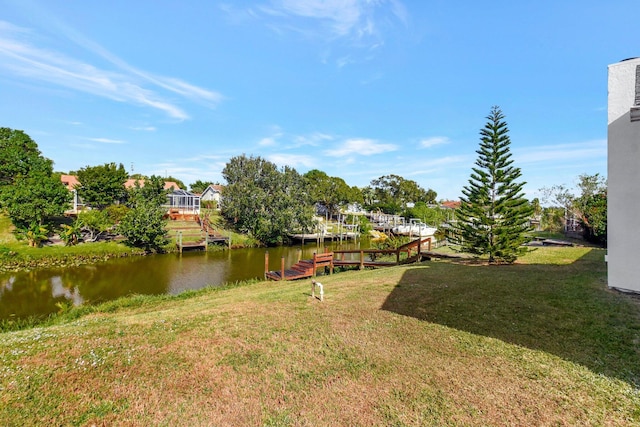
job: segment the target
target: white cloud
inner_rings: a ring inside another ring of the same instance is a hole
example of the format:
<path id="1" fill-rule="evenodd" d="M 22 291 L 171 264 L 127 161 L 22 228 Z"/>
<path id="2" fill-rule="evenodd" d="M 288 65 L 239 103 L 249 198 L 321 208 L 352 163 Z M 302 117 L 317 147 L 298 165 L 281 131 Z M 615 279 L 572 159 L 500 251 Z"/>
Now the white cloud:
<path id="1" fill-rule="evenodd" d="M 336 61 L 336 65 L 339 67 L 337 68 L 342 68 L 355 62 L 354 58 L 353 60 L 351 56 L 352 55 L 346 55 L 346 56 L 339 58 Z"/>
<path id="2" fill-rule="evenodd" d="M 336 36 L 343 36 L 354 31 L 359 25 L 363 11 L 361 2 L 357 0 L 280 0 L 272 2 L 272 10 L 294 16 L 317 19 L 327 22 L 331 28 L 331 32 Z"/>
<path id="3" fill-rule="evenodd" d="M 384 44 L 384 39 L 397 22 L 406 27 L 409 21 L 409 15 L 404 5 L 398 0 L 271 0 L 253 9 L 246 9 L 244 16 L 251 16 L 264 21 L 264 25 L 279 35 L 294 33 L 308 39 L 319 40 L 325 45 L 339 40 L 348 42 L 333 45 L 342 52 L 337 53 L 336 65 L 340 68 L 364 60 L 356 55 L 352 48 L 373 51 Z M 225 10 L 231 18 L 242 15 L 232 8 L 226 7 Z M 328 51 L 324 51 L 322 63 L 328 62 Z"/>
<path id="4" fill-rule="evenodd" d="M 278 125 L 272 125 L 271 128 L 271 133 L 270 135 L 259 140 L 258 143 L 259 146 L 264 147 L 275 146 L 280 138 L 285 134 L 282 131 Z"/>
<path id="5" fill-rule="evenodd" d="M 396 17 L 398 19 L 406 26 L 408 25 L 409 21 L 409 14 L 406 8 L 403 3 L 398 0 L 390 0 L 391 8 L 393 13 Z"/>
<path id="6" fill-rule="evenodd" d="M 384 74 L 381 72 L 375 72 L 367 78 L 363 79 L 360 83 L 363 85 L 368 85 L 373 83 L 383 78 Z"/>
<path id="7" fill-rule="evenodd" d="M 221 94 L 202 88 L 196 86 L 173 77 L 169 77 L 157 76 L 132 66 L 100 45 L 87 38 L 77 31 L 58 20 L 54 17 L 50 17 L 51 24 L 73 42 L 92 53 L 101 57 L 122 70 L 134 76 L 138 76 L 149 82 L 165 89 L 196 101 L 208 101 L 214 103 L 220 102 L 223 98 Z"/>
<path id="8" fill-rule="evenodd" d="M 258 141 L 258 145 L 264 147 L 271 146 L 275 146 L 276 144 L 276 139 L 273 137 L 265 137 Z"/>
<path id="9" fill-rule="evenodd" d="M 333 157 L 339 157 L 357 154 L 367 156 L 394 151 L 398 149 L 397 145 L 380 143 L 371 139 L 348 139 L 333 149 L 325 151 L 325 155 Z"/>
<path id="10" fill-rule="evenodd" d="M 470 156 L 464 155 L 457 156 L 449 156 L 423 161 L 417 161 L 412 165 L 416 165 L 421 169 L 414 170 L 406 173 L 408 176 L 429 174 L 442 171 L 443 167 L 451 168 L 452 167 L 459 166 L 470 167 L 472 163 Z"/>
<path id="11" fill-rule="evenodd" d="M 150 74 L 142 73 L 140 75 L 144 76 L 151 82 L 155 83 L 159 86 L 188 98 L 196 100 L 202 100 L 209 101 L 216 104 L 223 100 L 223 96 L 216 92 L 201 88 L 197 86 L 188 83 L 176 78 L 163 77 L 157 76 L 151 76 Z"/>
<path id="12" fill-rule="evenodd" d="M 195 86 L 176 78 L 154 76 L 131 66 L 95 43 L 83 37 L 73 30 L 59 23 L 57 27 L 62 29 L 64 34 L 77 44 L 102 57 L 121 70 L 117 71 L 102 69 L 54 50 L 34 46 L 24 37 L 30 35 L 29 30 L 20 28 L 8 23 L 0 21 L 0 69 L 4 69 L 23 78 L 47 82 L 74 90 L 88 93 L 121 102 L 126 102 L 149 107 L 161 111 L 175 119 L 185 120 L 190 117 L 183 109 L 166 100 L 156 91 L 144 86 L 151 85 L 178 94 L 186 98 L 212 105 L 222 100 L 222 96 L 218 93 Z"/>
<path id="13" fill-rule="evenodd" d="M 290 150 L 305 146 L 318 146 L 328 141 L 332 141 L 336 138 L 332 135 L 320 132 L 314 132 L 307 134 L 296 135 L 288 133 L 277 125 L 273 125 L 271 128 L 271 134 L 258 140 L 258 146 L 263 147 L 272 147 L 280 145 L 281 149 Z"/>
<path id="14" fill-rule="evenodd" d="M 140 126 L 136 127 L 131 127 L 132 130 L 139 131 L 155 132 L 157 129 L 156 127 L 152 126 Z"/>
<path id="15" fill-rule="evenodd" d="M 318 146 L 324 142 L 336 139 L 331 135 L 319 132 L 315 132 L 308 135 L 298 135 L 293 137 L 293 146 L 289 148 L 297 148 L 303 146 Z"/>
<path id="16" fill-rule="evenodd" d="M 551 163 L 571 161 L 571 162 L 582 161 L 589 159 L 598 159 L 606 162 L 607 150 L 607 140 L 595 140 L 577 143 L 573 143 L 553 145 L 547 145 L 515 150 L 513 152 L 513 159 L 518 164 L 543 163 Z"/>
<path id="17" fill-rule="evenodd" d="M 450 139 L 448 137 L 436 136 L 424 139 L 420 141 L 420 146 L 423 148 L 430 148 L 439 145 L 447 144 L 450 143 Z"/>

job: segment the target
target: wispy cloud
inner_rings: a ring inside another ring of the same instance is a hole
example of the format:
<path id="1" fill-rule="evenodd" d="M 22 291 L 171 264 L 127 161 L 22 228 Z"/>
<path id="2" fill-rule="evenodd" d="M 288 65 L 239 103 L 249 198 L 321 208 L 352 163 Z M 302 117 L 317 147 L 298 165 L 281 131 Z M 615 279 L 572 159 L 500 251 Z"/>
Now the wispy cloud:
<path id="1" fill-rule="evenodd" d="M 368 85 L 373 83 L 383 78 L 384 74 L 381 72 L 376 72 L 364 79 L 359 82 L 363 85 Z"/>
<path id="2" fill-rule="evenodd" d="M 460 155 L 456 156 L 449 156 L 428 160 L 423 160 L 419 162 L 420 169 L 410 171 L 406 173 L 409 176 L 430 174 L 440 172 L 446 167 L 447 169 L 458 166 L 470 167 L 471 161 L 470 156 L 464 155 Z"/>
<path id="3" fill-rule="evenodd" d="M 289 148 L 297 148 L 303 146 L 318 146 L 324 142 L 331 141 L 336 138 L 331 135 L 320 132 L 316 132 L 306 135 L 297 135 L 293 137 L 293 145 Z"/>
<path id="4" fill-rule="evenodd" d="M 135 127 L 131 127 L 130 129 L 137 131 L 155 132 L 157 129 L 156 127 L 152 126 L 139 126 Z"/>
<path id="5" fill-rule="evenodd" d="M 423 148 L 430 148 L 439 145 L 447 144 L 450 143 L 450 139 L 448 137 L 436 136 L 424 139 L 420 141 L 420 146 Z"/>
<path id="6" fill-rule="evenodd" d="M 124 144 L 127 142 L 123 140 L 118 140 L 105 138 L 86 138 L 87 140 L 106 144 Z"/>
<path id="7" fill-rule="evenodd" d="M 330 55 L 336 55 L 335 63 L 339 68 L 364 60 L 357 54 L 345 52 L 344 40 L 349 48 L 363 49 L 368 55 L 365 59 L 371 59 L 371 52 L 384 45 L 384 40 L 390 30 L 399 24 L 406 27 L 409 21 L 409 15 L 404 5 L 398 0 L 270 0 L 251 8 L 239 9 L 228 4 L 221 7 L 234 22 L 243 23 L 249 19 L 262 21 L 267 28 L 280 35 L 294 33 L 307 39 L 320 40 L 324 45 L 341 40 L 341 44 L 335 44 L 337 52 L 324 51 L 322 57 L 323 62 L 327 62 Z"/>
<path id="8" fill-rule="evenodd" d="M 351 55 L 346 55 L 336 60 L 336 64 L 338 68 L 342 68 L 355 62 L 356 62 L 352 57 Z"/>
<path id="9" fill-rule="evenodd" d="M 277 137 L 267 137 L 263 138 L 258 141 L 258 145 L 262 147 L 275 146 L 277 142 Z"/>
<path id="10" fill-rule="evenodd" d="M 275 125 L 271 127 L 271 133 L 258 141 L 258 146 L 263 147 L 273 147 L 278 146 L 282 149 L 289 150 L 299 148 L 305 146 L 318 146 L 325 142 L 334 140 L 335 136 L 321 132 L 314 132 L 307 134 L 299 134 L 299 135 L 288 133 L 279 126 Z"/>
<path id="11" fill-rule="evenodd" d="M 398 0 L 391 0 L 389 1 L 393 15 L 399 20 L 406 26 L 410 25 L 409 24 L 409 14 L 406 8 L 402 2 Z"/>
<path id="12" fill-rule="evenodd" d="M 196 86 L 177 78 L 160 76 L 141 70 L 129 64 L 97 43 L 89 39 L 53 16 L 49 16 L 48 22 L 73 42 L 90 52 L 101 57 L 117 67 L 133 76 L 137 76 L 155 85 L 164 89 L 178 94 L 195 101 L 209 102 L 216 104 L 223 99 L 221 94 L 202 88 Z"/>
<path id="13" fill-rule="evenodd" d="M 336 157 L 348 156 L 356 154 L 366 156 L 384 153 L 394 151 L 398 149 L 397 145 L 381 143 L 371 139 L 349 139 L 337 145 L 334 149 L 324 151 L 327 156 Z"/>
<path id="14" fill-rule="evenodd" d="M 267 6 L 262 7 L 261 10 L 273 16 L 291 16 L 315 19 L 322 21 L 334 36 L 343 36 L 359 30 L 367 25 L 361 25 L 361 21 L 363 12 L 361 4 L 358 0 L 274 0 Z"/>
<path id="15" fill-rule="evenodd" d="M 31 30 L 18 27 L 12 24 L 0 21 L 0 68 L 17 76 L 37 81 L 44 81 L 56 85 L 122 102 L 126 102 L 159 110 L 176 120 L 185 120 L 190 117 L 182 108 L 165 99 L 156 89 L 163 89 L 177 94 L 189 99 L 212 105 L 222 100 L 221 94 L 195 86 L 176 78 L 155 76 L 149 73 L 136 69 L 95 43 L 87 39 L 68 27 L 52 20 L 71 41 L 106 60 L 117 68 L 113 70 L 101 69 L 85 61 L 74 58 L 50 48 L 36 46 L 30 41 L 33 39 Z"/>
<path id="16" fill-rule="evenodd" d="M 574 162 L 592 159 L 597 159 L 606 162 L 607 150 L 607 140 L 595 140 L 577 143 L 572 143 L 553 145 L 547 145 L 515 150 L 513 152 L 513 157 L 516 163 L 520 164 L 543 163 L 554 163 L 570 161 Z"/>
<path id="17" fill-rule="evenodd" d="M 279 139 L 283 137 L 284 133 L 279 126 L 275 125 L 271 127 L 271 131 L 269 135 L 260 139 L 257 144 L 261 147 L 265 147 L 276 146 L 279 140 Z"/>

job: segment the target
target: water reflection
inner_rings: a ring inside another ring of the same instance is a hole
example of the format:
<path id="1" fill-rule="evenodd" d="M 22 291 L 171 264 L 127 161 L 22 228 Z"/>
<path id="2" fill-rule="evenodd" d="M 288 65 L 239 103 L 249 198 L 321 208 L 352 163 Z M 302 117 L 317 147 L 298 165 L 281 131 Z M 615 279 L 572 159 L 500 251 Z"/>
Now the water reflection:
<path id="1" fill-rule="evenodd" d="M 61 269 L 46 269 L 0 275 L 0 319 L 21 318 L 33 315 L 43 316 L 59 311 L 59 304 L 93 304 L 135 294 L 153 295 L 162 294 L 176 294 L 184 291 L 231 282 L 263 277 L 265 265 L 265 248 L 251 248 L 216 252 L 197 252 L 116 259 L 104 263 Z M 282 256 L 287 267 L 301 258 L 311 258 L 314 252 L 323 252 L 325 247 L 310 244 L 304 246 L 269 248 L 269 270 L 279 270 Z M 356 249 L 362 244 L 352 242 L 341 246 L 328 244 L 326 248 Z M 368 247 L 368 241 L 361 246 Z"/>

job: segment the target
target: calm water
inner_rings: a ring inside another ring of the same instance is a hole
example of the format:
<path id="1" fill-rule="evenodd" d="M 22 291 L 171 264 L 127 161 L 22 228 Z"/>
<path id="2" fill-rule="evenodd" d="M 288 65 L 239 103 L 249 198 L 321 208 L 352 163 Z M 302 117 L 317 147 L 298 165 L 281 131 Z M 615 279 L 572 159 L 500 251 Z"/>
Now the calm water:
<path id="1" fill-rule="evenodd" d="M 27 272 L 0 274 L 0 319 L 27 317 L 31 315 L 45 315 L 59 311 L 58 303 L 78 305 L 93 304 L 135 294 L 153 295 L 162 294 L 175 294 L 185 291 L 237 281 L 264 277 L 265 247 L 211 252 L 195 252 L 116 259 L 97 264 L 59 269 L 43 269 Z M 285 265 L 288 267 L 297 261 L 298 257 L 311 258 L 314 252 L 325 250 L 314 243 L 306 246 L 269 248 L 269 270 L 279 270 L 281 257 L 285 256 Z M 341 245 L 340 249 L 353 249 L 359 247 L 360 242 Z M 338 249 L 337 245 L 326 244 L 330 248 Z M 368 247 L 368 242 L 362 242 L 363 248 Z"/>

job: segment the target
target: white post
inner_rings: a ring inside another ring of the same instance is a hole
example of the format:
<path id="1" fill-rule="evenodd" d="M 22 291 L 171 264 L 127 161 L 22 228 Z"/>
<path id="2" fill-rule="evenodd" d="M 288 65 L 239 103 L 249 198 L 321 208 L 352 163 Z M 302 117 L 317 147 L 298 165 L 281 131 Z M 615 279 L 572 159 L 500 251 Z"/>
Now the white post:
<path id="1" fill-rule="evenodd" d="M 319 282 L 314 281 L 316 280 L 312 280 L 312 298 L 315 298 L 315 290 L 316 286 L 319 287 L 319 297 L 320 301 L 323 301 L 324 292 L 323 289 L 323 285 Z"/>

